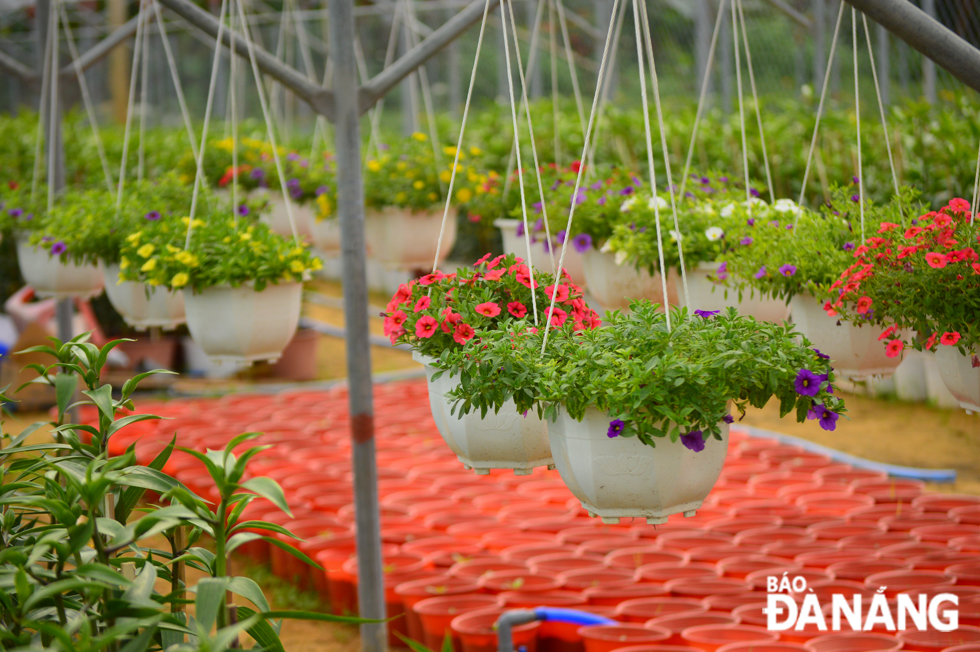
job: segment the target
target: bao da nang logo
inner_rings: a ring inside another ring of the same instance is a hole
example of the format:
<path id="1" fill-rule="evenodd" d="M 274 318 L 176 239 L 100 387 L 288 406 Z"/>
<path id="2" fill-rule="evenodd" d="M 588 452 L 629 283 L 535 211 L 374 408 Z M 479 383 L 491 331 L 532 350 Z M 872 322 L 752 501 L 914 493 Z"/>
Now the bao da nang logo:
<path id="1" fill-rule="evenodd" d="M 896 603 L 890 603 L 884 593 L 885 587 L 880 588 L 871 598 L 861 595 L 832 594 L 829 610 L 807 586 L 805 578 L 799 576 L 789 577 L 784 573 L 782 577 L 772 576 L 767 577 L 767 628 L 774 631 L 801 630 L 811 624 L 821 631 L 870 631 L 874 629 L 892 631 L 932 629 L 945 632 L 958 629 L 958 595 L 942 592 L 931 596 L 898 594 Z"/>

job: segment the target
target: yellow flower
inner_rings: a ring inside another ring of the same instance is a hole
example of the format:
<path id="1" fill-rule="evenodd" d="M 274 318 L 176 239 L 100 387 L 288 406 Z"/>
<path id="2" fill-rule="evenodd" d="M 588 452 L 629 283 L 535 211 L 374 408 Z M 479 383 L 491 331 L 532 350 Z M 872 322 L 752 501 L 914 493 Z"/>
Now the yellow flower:
<path id="1" fill-rule="evenodd" d="M 140 240 L 141 234 L 141 230 L 131 234 L 126 237 L 126 241 L 134 244 Z"/>
<path id="2" fill-rule="evenodd" d="M 140 257 L 144 258 L 148 258 L 152 255 L 155 250 L 155 245 L 148 243 L 143 245 L 137 249 L 137 253 Z"/>
<path id="3" fill-rule="evenodd" d="M 151 278 L 146 281 L 146 283 L 151 286 L 156 286 L 160 284 L 160 280 L 156 278 Z"/>
<path id="4" fill-rule="evenodd" d="M 321 195 L 317 198 L 316 202 L 319 208 L 319 218 L 324 219 L 331 215 L 333 210 L 330 202 L 326 195 Z"/>
<path id="5" fill-rule="evenodd" d="M 298 246 L 289 251 L 289 255 L 294 256 L 299 256 L 303 255 L 304 251 L 305 251 L 303 247 Z"/>
<path id="6" fill-rule="evenodd" d="M 302 273 L 305 269 L 303 262 L 298 260 L 294 260 L 290 262 L 290 270 L 295 273 Z"/>
<path id="7" fill-rule="evenodd" d="M 376 160 L 369 160 L 367 164 L 368 170 L 372 172 L 378 172 L 381 168 L 381 164 Z"/>
<path id="8" fill-rule="evenodd" d="M 310 269 L 315 271 L 322 269 L 322 263 L 319 258 L 313 258 L 310 265 Z"/>
<path id="9" fill-rule="evenodd" d="M 413 183 L 413 187 L 417 190 L 422 190 L 425 186 L 425 184 L 422 180 L 418 180 Z"/>
<path id="10" fill-rule="evenodd" d="M 149 272 L 155 269 L 157 264 L 157 258 L 152 258 L 144 263 L 140 269 L 140 271 L 145 272 Z"/>
<path id="11" fill-rule="evenodd" d="M 194 179 L 191 175 L 187 174 L 182 174 L 181 173 L 180 178 L 181 183 L 185 184 L 190 184 Z"/>
<path id="12" fill-rule="evenodd" d="M 457 151 L 455 147 L 451 146 L 445 146 L 443 149 L 444 154 L 448 156 L 455 156 Z"/>
<path id="13" fill-rule="evenodd" d="M 407 196 L 405 192 L 400 192 L 396 194 L 395 199 L 397 203 L 403 203 L 407 200 Z"/>
<path id="14" fill-rule="evenodd" d="M 434 202 L 438 199 L 438 195 L 434 192 L 429 192 L 431 193 L 428 193 L 427 197 L 430 201 Z"/>
<path id="15" fill-rule="evenodd" d="M 180 251 L 180 249 L 169 244 L 168 245 L 167 243 L 166 248 L 169 253 L 176 253 Z"/>
<path id="16" fill-rule="evenodd" d="M 467 177 L 468 181 L 472 183 L 476 183 L 479 179 L 478 175 L 472 172 L 470 172 Z"/>
<path id="17" fill-rule="evenodd" d="M 179 288 L 184 286 L 188 283 L 189 279 L 188 273 L 180 272 L 175 274 L 171 280 L 171 286 L 174 288 Z"/>
<path id="18" fill-rule="evenodd" d="M 122 270 L 128 269 L 130 265 L 130 261 L 129 260 L 126 256 L 122 256 L 120 260 L 119 268 Z"/>
<path id="19" fill-rule="evenodd" d="M 449 183 L 451 179 L 451 170 L 442 170 L 439 175 L 440 180 L 445 183 Z"/>
<path id="20" fill-rule="evenodd" d="M 179 252 L 175 257 L 177 261 L 181 263 L 190 267 L 195 267 L 198 263 L 197 257 L 189 251 L 184 250 Z"/>
<path id="21" fill-rule="evenodd" d="M 408 166 L 406 162 L 404 161 L 398 161 L 396 164 L 396 169 L 401 170 L 405 170 Z"/>
<path id="22" fill-rule="evenodd" d="M 223 242 L 227 244 L 232 242 L 230 236 L 226 236 L 223 240 Z"/>
<path id="23" fill-rule="evenodd" d="M 251 237 L 251 233 L 246 232 L 240 233 L 239 238 L 239 239 L 243 241 L 250 240 L 252 236 Z"/>
<path id="24" fill-rule="evenodd" d="M 456 199 L 461 203 L 465 203 L 471 200 L 473 196 L 473 194 L 471 190 L 467 188 L 463 188 L 456 192 Z"/>
<path id="25" fill-rule="evenodd" d="M 419 132 L 415 132 L 412 134 L 412 138 L 420 142 L 424 142 L 427 140 L 427 136 L 424 134 Z"/>
<path id="26" fill-rule="evenodd" d="M 470 154 L 473 156 L 478 156 L 482 154 L 482 150 L 479 148 L 474 146 L 470 148 Z"/>

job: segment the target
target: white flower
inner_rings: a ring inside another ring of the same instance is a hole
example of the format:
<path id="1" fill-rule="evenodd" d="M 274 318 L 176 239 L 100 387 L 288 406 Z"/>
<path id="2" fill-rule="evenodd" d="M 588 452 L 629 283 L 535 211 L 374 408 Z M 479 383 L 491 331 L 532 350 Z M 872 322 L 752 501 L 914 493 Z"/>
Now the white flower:
<path id="1" fill-rule="evenodd" d="M 729 218 L 733 213 L 736 207 L 735 203 L 730 203 L 721 209 L 720 213 L 723 218 Z"/>
<path id="2" fill-rule="evenodd" d="M 607 240 L 600 249 L 601 254 L 602 253 L 608 253 L 612 251 L 611 240 Z"/>
<path id="3" fill-rule="evenodd" d="M 620 267 L 626 260 L 628 256 L 627 250 L 621 250 L 615 253 L 615 264 Z"/>
<path id="4" fill-rule="evenodd" d="M 629 212 L 636 202 L 636 198 L 635 195 L 629 198 L 622 203 L 620 207 L 620 212 Z"/>
<path id="5" fill-rule="evenodd" d="M 799 212 L 799 207 L 792 199 L 778 199 L 773 206 L 774 210 L 780 213 L 792 213 L 794 214 Z"/>
<path id="6" fill-rule="evenodd" d="M 669 204 L 666 200 L 659 196 L 651 197 L 648 201 L 648 208 L 652 210 L 657 209 L 663 210 L 669 207 Z"/>
<path id="7" fill-rule="evenodd" d="M 669 233 L 670 237 L 672 241 L 676 241 L 680 239 L 681 235 L 678 231 L 674 230 L 670 230 Z"/>
<path id="8" fill-rule="evenodd" d="M 758 205 L 763 206 L 767 206 L 767 203 L 759 197 L 751 197 L 745 202 L 743 202 L 743 206 L 750 209 L 754 206 Z"/>
<path id="9" fill-rule="evenodd" d="M 709 241 L 713 242 L 723 238 L 724 232 L 722 228 L 716 226 L 712 226 L 705 231 L 705 235 Z"/>

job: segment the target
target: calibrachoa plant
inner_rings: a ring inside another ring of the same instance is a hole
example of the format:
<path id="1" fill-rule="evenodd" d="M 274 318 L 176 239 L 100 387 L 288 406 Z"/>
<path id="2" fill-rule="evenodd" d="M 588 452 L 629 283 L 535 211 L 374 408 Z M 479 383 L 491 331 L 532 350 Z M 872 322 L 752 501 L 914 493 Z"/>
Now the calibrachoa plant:
<path id="1" fill-rule="evenodd" d="M 796 221 L 797 206 L 791 202 L 784 204 L 782 211 L 778 203 L 771 207 L 760 205 L 745 222 L 750 228 L 742 237 L 738 246 L 733 247 L 719 257 L 724 263 L 722 272 L 728 276 L 728 284 L 741 290 L 749 288 L 788 301 L 795 295 L 806 294 L 822 297 L 844 267 L 848 265 L 861 238 L 859 199 L 855 186 L 834 189 L 832 202 L 817 212 L 803 210 Z M 901 222 L 901 215 L 910 215 L 915 196 L 912 191 L 906 189 L 888 205 L 879 205 L 866 200 L 864 212 L 865 233 L 874 233 L 882 222 Z"/>
<path id="2" fill-rule="evenodd" d="M 725 313 L 701 311 L 689 316 L 684 309 L 671 310 L 673 329 L 667 329 L 666 318 L 657 305 L 642 301 L 632 303 L 630 314 L 607 313 L 605 327 L 577 331 L 567 324 L 552 331 L 542 355 L 542 331 L 503 329 L 480 332 L 480 345 L 447 352 L 435 365 L 461 378 L 459 386 L 450 393 L 459 412 L 498 410 L 511 397 L 520 411 L 536 408 L 542 418 L 554 418 L 560 406 L 573 418 L 581 420 L 590 406 L 609 416 L 608 437 L 638 437 L 644 444 L 655 446 L 665 438 L 699 452 L 710 438 L 720 439 L 720 423 L 731 423 L 730 402 L 743 415 L 747 405 L 762 407 L 774 396 L 779 402 L 782 417 L 795 410 L 798 422 L 816 418 L 824 429 L 833 430 L 844 409 L 843 401 L 833 393 L 833 372 L 827 357 L 811 349 L 808 341 L 789 327 L 738 316 L 734 308 Z"/>
<path id="3" fill-rule="evenodd" d="M 393 343 L 406 343 L 421 354 L 435 358 L 450 350 L 474 350 L 487 332 L 499 330 L 510 332 L 527 330 L 535 331 L 535 314 L 539 326 L 543 326 L 545 315 L 551 315 L 551 324 L 556 327 L 567 326 L 575 331 L 598 328 L 601 322 L 597 314 L 585 305 L 582 290 L 564 276 L 558 285 L 554 312 L 550 312 L 551 295 L 556 290 L 552 275 L 533 271 L 534 275 L 522 259 L 513 255 L 502 255 L 492 258 L 488 253 L 471 268 L 465 268 L 451 274 L 436 272 L 401 286 L 392 298 L 383 314 L 385 333 Z"/>
<path id="4" fill-rule="evenodd" d="M 980 352 L 980 250 L 980 229 L 971 214 L 969 202 L 956 197 L 937 212 L 928 212 L 910 221 L 907 228 L 892 222 L 882 222 L 875 233 L 853 251 L 853 262 L 830 287 L 831 298 L 824 306 L 829 315 L 886 327 L 881 337 L 888 356 L 897 358 L 907 345 L 932 350 L 939 346 L 959 346 L 962 352 Z M 931 335 L 922 339 L 911 336 L 912 332 Z"/>

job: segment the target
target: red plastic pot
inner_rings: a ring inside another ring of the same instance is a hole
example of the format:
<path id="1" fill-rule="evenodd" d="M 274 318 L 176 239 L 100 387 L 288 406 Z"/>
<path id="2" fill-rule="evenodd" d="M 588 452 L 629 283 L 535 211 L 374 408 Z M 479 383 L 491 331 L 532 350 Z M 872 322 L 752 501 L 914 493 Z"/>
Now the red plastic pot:
<path id="1" fill-rule="evenodd" d="M 860 508 L 873 506 L 875 503 L 872 497 L 860 494 L 850 494 L 846 492 L 832 492 L 827 491 L 803 495 L 796 499 L 795 504 L 805 509 L 807 514 L 834 516 L 843 516 L 852 510 Z"/>
<path id="2" fill-rule="evenodd" d="M 705 652 L 714 652 L 727 644 L 746 642 L 774 642 L 779 639 L 779 635 L 762 628 L 745 625 L 703 625 L 705 626 L 692 627 L 682 632 L 682 639 L 690 646 L 699 648 Z"/>
<path id="3" fill-rule="evenodd" d="M 957 507 L 952 509 L 947 513 L 951 518 L 956 520 L 959 524 L 980 526 L 980 505 L 973 505 Z"/>
<path id="4" fill-rule="evenodd" d="M 780 500 L 751 500 L 741 501 L 732 507 L 731 510 L 733 516 L 766 515 L 772 515 L 781 517 L 785 519 L 791 517 L 800 515 L 804 513 L 803 508 L 788 504 Z"/>
<path id="5" fill-rule="evenodd" d="M 850 522 L 840 519 L 812 525 L 806 529 L 819 540 L 833 540 L 837 541 L 849 537 L 860 537 L 883 533 L 886 528 L 881 524 L 866 522 Z"/>
<path id="6" fill-rule="evenodd" d="M 946 574 L 954 578 L 957 584 L 976 587 L 980 587 L 980 561 L 973 561 L 973 562 L 958 564 L 951 566 L 946 569 Z"/>
<path id="7" fill-rule="evenodd" d="M 960 552 L 951 549 L 951 550 L 926 554 L 909 558 L 909 562 L 915 570 L 924 570 L 944 572 L 951 566 L 977 561 L 977 555 Z"/>
<path id="8" fill-rule="evenodd" d="M 837 632 L 813 638 L 805 643 L 806 649 L 810 652 L 893 652 L 902 648 L 902 642 L 894 636 L 869 632 Z"/>
<path id="9" fill-rule="evenodd" d="M 539 573 L 528 570 L 513 570 L 488 573 L 480 577 L 477 583 L 485 593 L 498 594 L 506 591 L 539 592 L 553 591 L 562 588 L 563 580 L 549 573 Z"/>
<path id="10" fill-rule="evenodd" d="M 554 591 L 528 592 L 520 590 L 502 592 L 498 596 L 501 604 L 512 609 L 531 609 L 542 606 L 576 609 L 586 605 L 587 600 L 583 595 L 575 592 L 559 590 Z"/>
<path id="11" fill-rule="evenodd" d="M 787 471 L 772 471 L 754 476 L 747 481 L 747 486 L 757 497 L 775 497 L 778 491 L 788 485 L 803 483 L 812 483 L 820 486 L 821 482 L 813 474 L 807 473 Z"/>
<path id="12" fill-rule="evenodd" d="M 476 583 L 466 580 L 462 580 L 445 574 L 436 577 L 405 582 L 396 586 L 394 592 L 399 598 L 403 607 L 405 626 L 409 638 L 420 642 L 424 640 L 424 631 L 421 620 L 413 608 L 416 604 L 426 599 L 438 596 L 458 596 L 479 594 L 480 590 Z"/>
<path id="13" fill-rule="evenodd" d="M 909 542 L 911 543 L 897 544 L 888 546 L 881 548 L 878 552 L 878 556 L 884 560 L 897 560 L 904 561 L 911 557 L 929 553 L 948 549 L 946 546 L 935 543 L 923 543 Z"/>
<path id="14" fill-rule="evenodd" d="M 616 607 L 623 602 L 635 599 L 668 596 L 667 591 L 662 586 L 645 583 L 640 583 L 622 586 L 596 586 L 585 589 L 582 593 L 590 605 Z"/>
<path id="15" fill-rule="evenodd" d="M 732 611 L 732 616 L 736 618 L 740 624 L 745 624 L 767 628 L 768 616 L 764 611 L 767 607 L 767 602 L 757 602 L 751 604 L 743 605 L 738 607 Z"/>
<path id="16" fill-rule="evenodd" d="M 657 538 L 657 543 L 658 547 L 688 551 L 695 548 L 713 545 L 732 543 L 734 539 L 732 535 L 719 532 L 711 532 L 707 531 L 699 533 L 693 533 L 685 531 L 673 532 L 666 533 Z"/>
<path id="17" fill-rule="evenodd" d="M 657 546 L 637 546 L 633 547 L 627 547 L 617 551 L 608 553 L 604 560 L 605 565 L 614 568 L 636 569 L 647 564 L 660 563 L 672 563 L 679 566 L 686 564 L 689 558 L 689 553 L 681 551 L 664 550 Z"/>
<path id="18" fill-rule="evenodd" d="M 501 552 L 510 548 L 525 545 L 537 544 L 544 545 L 554 545 L 554 537 L 545 533 L 529 532 L 523 532 L 515 533 L 511 531 L 502 531 L 498 528 L 496 531 L 485 533 L 480 537 L 479 543 L 490 552 Z M 457 536 L 451 527 L 446 533 Z"/>
<path id="19" fill-rule="evenodd" d="M 961 625 L 956 630 L 949 632 L 943 632 L 931 629 L 922 631 L 916 630 L 908 630 L 898 633 L 898 637 L 903 643 L 903 650 L 908 650 L 916 652 L 936 652 L 957 646 L 980 643 L 980 628 L 965 625 Z"/>
<path id="20" fill-rule="evenodd" d="M 873 550 L 878 551 L 889 546 L 916 542 L 906 533 L 891 532 L 884 533 L 846 537 L 838 542 L 841 548 L 856 548 Z"/>
<path id="21" fill-rule="evenodd" d="M 801 461 L 805 460 L 816 459 L 826 464 L 830 463 L 829 457 L 814 454 L 807 451 L 801 447 L 787 444 L 782 444 L 766 449 L 760 452 L 759 459 L 774 464 L 782 464 L 793 461 Z"/>
<path id="22" fill-rule="evenodd" d="M 701 652 L 695 648 L 684 646 L 653 644 L 640 645 L 618 648 L 616 652 Z"/>
<path id="23" fill-rule="evenodd" d="M 815 472 L 814 476 L 821 479 L 826 485 L 842 485 L 846 486 L 859 481 L 871 481 L 882 482 L 887 481 L 888 476 L 885 472 L 860 469 L 856 469 L 848 465 L 834 465 Z"/>
<path id="24" fill-rule="evenodd" d="M 860 562 L 869 558 L 874 558 L 874 555 L 858 549 L 835 549 L 835 550 L 811 552 L 798 555 L 793 560 L 801 566 L 821 569 L 825 569 L 835 564 L 850 562 Z"/>
<path id="25" fill-rule="evenodd" d="M 552 543 L 540 542 L 517 545 L 506 548 L 501 552 L 501 557 L 506 560 L 514 560 L 523 562 L 527 562 L 527 560 L 545 555 L 563 555 L 574 556 L 577 547 L 565 545 L 556 545 Z"/>
<path id="26" fill-rule="evenodd" d="M 880 573 L 907 570 L 911 569 L 909 564 L 895 559 L 876 559 L 870 557 L 862 560 L 839 562 L 831 565 L 826 569 L 832 572 L 837 580 L 847 580 L 864 582 L 868 577 Z"/>
<path id="27" fill-rule="evenodd" d="M 792 572 L 800 566 L 780 558 L 761 555 L 739 555 L 720 560 L 716 566 L 721 575 L 738 579 L 744 579 L 751 573 L 762 570 L 770 570 L 775 573 L 786 571 Z"/>
<path id="28" fill-rule="evenodd" d="M 496 622 L 506 610 L 499 608 L 493 608 L 476 611 L 468 612 L 453 619 L 450 625 L 454 636 L 459 638 L 461 652 L 496 652 L 498 644 L 496 628 Z M 533 622 L 511 628 L 512 639 L 514 650 L 523 647 L 527 652 L 536 652 L 537 646 L 537 631 L 540 626 L 540 622 Z"/>
<path id="29" fill-rule="evenodd" d="M 654 597 L 628 600 L 620 603 L 615 612 L 615 618 L 620 621 L 635 623 L 645 623 L 652 619 L 665 616 L 682 614 L 699 613 L 707 611 L 706 607 L 700 600 L 669 597 Z"/>
<path id="30" fill-rule="evenodd" d="M 647 627 L 664 629 L 670 632 L 670 637 L 664 643 L 672 645 L 686 645 L 685 640 L 681 636 L 682 632 L 692 627 L 708 625 L 731 625 L 738 624 L 739 619 L 731 614 L 720 612 L 705 611 L 696 613 L 686 613 L 657 617 L 649 620 L 643 625 Z"/>
<path id="31" fill-rule="evenodd" d="M 589 541 L 583 543 L 578 546 L 576 552 L 581 555 L 597 555 L 604 556 L 610 553 L 618 551 L 636 544 L 636 540 L 629 537 L 606 537 Z"/>
<path id="32" fill-rule="evenodd" d="M 455 538 L 468 540 L 472 542 L 481 542 L 489 535 L 495 535 L 500 533 L 504 529 L 498 522 L 492 520 L 478 520 L 452 524 L 446 528 L 444 534 Z"/>
<path id="33" fill-rule="evenodd" d="M 980 643 L 973 644 L 960 645 L 948 648 L 947 648 L 942 652 L 980 652 Z"/>
<path id="34" fill-rule="evenodd" d="M 915 508 L 911 506 L 910 502 L 890 502 L 884 503 L 876 502 L 875 506 L 863 507 L 852 510 L 845 516 L 850 522 L 863 521 L 868 521 L 877 522 L 882 518 L 893 516 L 913 516 L 920 515 L 924 513 L 920 508 Z"/>
<path id="35" fill-rule="evenodd" d="M 590 626 L 578 628 L 578 633 L 583 640 L 586 652 L 612 652 L 621 648 L 644 644 L 664 643 L 669 637 L 671 633 L 666 629 L 627 624 Z"/>
<path id="36" fill-rule="evenodd" d="M 920 480 L 912 480 L 896 478 L 889 478 L 885 480 L 856 480 L 849 485 L 852 492 L 873 497 L 876 505 L 893 504 L 901 504 L 907 508 L 911 507 L 912 501 L 919 497 L 925 489 L 925 483 Z"/>
<path id="37" fill-rule="evenodd" d="M 806 648 L 802 645 L 794 643 L 784 642 L 754 642 L 742 642 L 725 645 L 718 649 L 718 652 L 806 652 Z"/>
<path id="38" fill-rule="evenodd" d="M 969 536 L 965 537 L 959 537 L 952 539 L 948 542 L 949 547 L 961 552 L 971 552 L 975 553 L 980 552 L 980 536 Z"/>
<path id="39" fill-rule="evenodd" d="M 558 542 L 564 545 L 572 545 L 577 546 L 588 541 L 610 537 L 610 536 L 617 537 L 623 536 L 631 538 L 635 541 L 639 536 L 622 527 L 616 527 L 608 525 L 592 524 L 596 521 L 589 521 L 590 525 L 582 526 L 568 527 L 563 529 L 557 533 L 557 538 Z M 630 544 L 624 541 L 624 547 L 627 545 L 637 545 L 636 543 Z"/>
<path id="40" fill-rule="evenodd" d="M 728 578 L 681 578 L 666 583 L 665 587 L 673 596 L 702 599 L 714 595 L 745 593 L 752 590 L 751 584 L 747 581 Z"/>
<path id="41" fill-rule="evenodd" d="M 725 544 L 716 546 L 707 546 L 693 549 L 686 554 L 690 554 L 690 562 L 697 563 L 717 564 L 720 561 L 732 557 L 757 553 L 756 548 L 734 544 Z"/>
<path id="42" fill-rule="evenodd" d="M 980 496 L 967 495 L 963 494 L 924 494 L 913 500 L 913 506 L 918 507 L 927 512 L 936 512 L 947 513 L 951 510 L 959 507 L 980 505 Z"/>
<path id="43" fill-rule="evenodd" d="M 489 595 L 461 595 L 430 598 L 418 602 L 413 607 L 422 624 L 424 644 L 432 650 L 440 650 L 445 636 L 450 635 L 453 639 L 454 647 L 458 652 L 462 649 L 458 637 L 452 632 L 451 623 L 459 615 L 495 607 L 499 604 L 497 597 Z"/>
<path id="44" fill-rule="evenodd" d="M 815 540 L 798 542 L 796 541 L 779 541 L 762 546 L 759 552 L 771 556 L 791 560 L 791 561 L 801 554 L 812 552 L 825 552 L 839 549 L 839 543 L 827 540 L 819 541 Z"/>
<path id="45" fill-rule="evenodd" d="M 947 519 L 947 524 L 941 524 L 916 527 L 909 532 L 920 541 L 924 543 L 933 542 L 945 545 L 951 539 L 967 536 L 975 536 L 980 535 L 980 526 L 961 524 L 950 524 Z"/>
<path id="46" fill-rule="evenodd" d="M 709 596 L 702 601 L 705 606 L 710 610 L 716 611 L 731 612 L 740 607 L 746 605 L 758 604 L 767 600 L 767 593 L 758 591 L 753 591 L 734 594 Z"/>
<path id="47" fill-rule="evenodd" d="M 679 578 L 717 578 L 720 574 L 717 568 L 713 565 L 701 563 L 678 566 L 672 563 L 656 563 L 642 566 L 636 570 L 636 581 L 658 584 L 663 584 Z"/>
<path id="48" fill-rule="evenodd" d="M 865 583 L 868 587 L 874 590 L 884 590 L 885 595 L 890 598 L 897 596 L 902 591 L 921 589 L 935 589 L 940 587 L 951 586 L 956 582 L 955 578 L 938 572 L 928 571 L 900 570 L 873 574 L 866 578 Z"/>
<path id="49" fill-rule="evenodd" d="M 480 577 L 488 573 L 516 570 L 523 571 L 528 570 L 526 565 L 522 562 L 487 559 L 478 559 L 470 561 L 456 564 L 449 569 L 449 574 L 458 578 L 467 579 L 478 581 Z"/>
<path id="50" fill-rule="evenodd" d="M 596 555 L 578 556 L 567 553 L 541 554 L 526 560 L 526 565 L 534 571 L 556 573 L 584 569 L 601 569 L 605 568 L 602 557 Z"/>
<path id="51" fill-rule="evenodd" d="M 782 524 L 782 520 L 779 516 L 759 515 L 754 516 L 726 517 L 710 521 L 705 525 L 705 529 L 711 532 L 718 532 L 734 536 L 739 534 L 747 530 L 770 527 L 778 527 Z"/>
<path id="52" fill-rule="evenodd" d="M 736 536 L 734 542 L 743 546 L 761 546 L 779 542 L 796 542 L 801 543 L 814 541 L 815 537 L 804 529 L 791 527 L 784 525 L 779 527 L 769 527 L 759 528 L 743 531 Z"/>
<path id="53" fill-rule="evenodd" d="M 568 571 L 559 574 L 558 578 L 564 582 L 564 588 L 573 591 L 580 591 L 597 586 L 613 587 L 630 585 L 636 581 L 633 573 L 625 569 L 609 568 L 601 568 L 597 569 L 585 569 Z"/>

